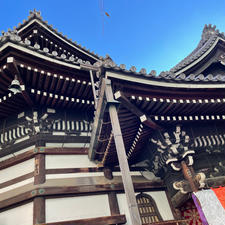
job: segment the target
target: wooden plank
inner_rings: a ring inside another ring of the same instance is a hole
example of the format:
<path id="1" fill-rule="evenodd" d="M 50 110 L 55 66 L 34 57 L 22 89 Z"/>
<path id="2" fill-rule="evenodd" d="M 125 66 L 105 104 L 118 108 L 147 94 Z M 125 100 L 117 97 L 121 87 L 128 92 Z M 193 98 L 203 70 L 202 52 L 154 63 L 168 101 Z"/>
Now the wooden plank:
<path id="1" fill-rule="evenodd" d="M 125 215 L 114 215 L 112 216 L 102 217 L 94 218 L 84 219 L 69 221 L 65 221 L 49 223 L 45 223 L 37 224 L 38 225 L 109 225 L 124 224 L 126 223 L 126 219 Z"/>
<path id="2" fill-rule="evenodd" d="M 35 197 L 33 201 L 33 225 L 39 224 L 41 223 L 45 223 L 45 211 L 46 213 L 45 206 L 45 198 L 43 197 Z"/>
<path id="3" fill-rule="evenodd" d="M 130 174 L 127 158 L 124 145 L 121 131 L 117 112 L 116 107 L 115 105 L 110 105 L 109 108 L 109 112 L 112 125 L 113 134 L 114 136 L 114 140 L 116 147 L 120 169 L 121 169 L 122 177 L 123 182 L 126 196 L 129 210 L 131 218 L 131 224 L 134 225 L 142 225 L 138 209 L 134 191 L 132 180 Z"/>
<path id="4" fill-rule="evenodd" d="M 126 98 L 125 95 L 123 95 L 121 91 L 118 91 L 115 95 L 118 100 L 122 103 L 124 107 L 128 109 L 129 111 L 133 113 L 138 117 L 139 117 L 140 121 L 144 123 L 147 126 L 153 129 L 161 129 L 161 127 L 154 122 L 148 117 L 139 109 Z"/>
<path id="5" fill-rule="evenodd" d="M 22 153 L 13 157 L 0 162 L 0 170 L 4 169 L 8 167 L 12 166 L 25 161 L 32 158 L 35 154 L 33 150 L 30 150 L 24 153 Z"/>
<path id="6" fill-rule="evenodd" d="M 68 148 L 64 147 L 60 148 L 49 148 L 45 147 L 44 150 L 45 154 L 61 155 L 65 154 L 68 155 L 66 154 L 77 155 L 87 155 L 88 153 L 88 148 Z"/>
<path id="7" fill-rule="evenodd" d="M 29 150 L 26 152 L 20 154 L 13 157 L 0 162 L 0 170 L 17 164 L 25 161 L 32 158 L 37 154 L 57 155 L 87 155 L 88 153 L 88 148 L 64 148 L 66 147 L 60 148 L 52 148 L 40 147 L 38 148 L 34 148 L 33 150 Z M 94 171 L 92 172 L 97 172 L 98 171 Z M 89 171 L 91 172 L 93 171 Z"/>
<path id="8" fill-rule="evenodd" d="M 118 202 L 116 193 L 115 191 L 111 191 L 113 192 L 108 193 L 108 197 L 110 209 L 111 215 L 119 215 L 120 213 Z"/>
<path id="9" fill-rule="evenodd" d="M 75 173 L 82 173 L 97 172 L 102 172 L 103 170 L 103 168 L 94 167 L 90 167 L 88 168 L 65 168 L 48 169 L 46 170 L 46 174 L 60 174 Z"/>
<path id="10" fill-rule="evenodd" d="M 20 194 L 16 195 L 14 191 L 10 193 L 6 199 L 3 195 L 2 201 L 0 201 L 0 209 L 2 209 L 30 199 L 33 198 L 42 196 L 51 197 L 51 196 L 58 197 L 62 196 L 69 195 L 75 196 L 83 194 L 88 195 L 103 194 L 107 193 L 112 192 L 120 193 L 124 191 L 123 183 L 114 183 L 113 185 L 110 183 L 105 183 L 97 185 L 90 185 L 93 183 L 93 179 L 91 176 L 90 179 L 89 185 L 65 186 L 65 179 L 60 179 L 56 182 L 60 182 L 64 183 L 64 186 L 48 186 L 44 184 L 40 186 L 36 185 L 29 187 L 29 191 L 25 188 L 23 193 L 23 187 L 19 187 L 18 190 Z M 147 182 L 142 182 L 134 183 L 134 187 L 135 191 L 139 192 L 143 191 L 150 191 L 163 190 L 166 188 L 162 184 L 162 182 L 158 182 L 160 183 L 145 181 Z"/>
<path id="11" fill-rule="evenodd" d="M 110 80 L 106 80 L 106 87 L 105 91 L 107 102 L 110 103 L 109 106 L 109 112 L 115 144 L 120 168 L 121 169 L 122 179 L 126 196 L 129 211 L 131 219 L 131 224 L 134 225 L 140 225 L 142 224 L 137 204 L 135 195 L 134 188 L 130 173 L 124 144 L 121 130 L 118 116 L 116 107 L 114 102 L 115 102 L 113 95 L 111 86 L 111 82 Z"/>
<path id="12" fill-rule="evenodd" d="M 0 189 L 7 187 L 14 184 L 25 180 L 33 177 L 34 176 L 34 172 L 31 172 L 26 174 L 15 178 L 2 183 L 0 183 Z"/>
<path id="13" fill-rule="evenodd" d="M 38 154 L 36 155 L 35 156 L 35 162 L 34 179 L 34 184 L 37 185 L 35 184 L 40 184 L 44 183 L 46 179 L 44 178 L 46 177 L 45 174 L 45 155 L 43 154 Z"/>
<path id="14" fill-rule="evenodd" d="M 105 79 L 103 79 L 99 95 L 100 97 L 98 101 L 97 108 L 95 114 L 94 122 L 92 126 L 92 132 L 91 137 L 92 137 L 90 141 L 89 156 L 90 160 L 94 160 L 95 158 L 95 153 L 97 146 L 98 142 L 98 138 L 100 134 L 101 130 L 101 126 L 103 121 L 104 112 L 106 107 L 105 94 L 105 88 L 106 84 L 105 83 Z"/>

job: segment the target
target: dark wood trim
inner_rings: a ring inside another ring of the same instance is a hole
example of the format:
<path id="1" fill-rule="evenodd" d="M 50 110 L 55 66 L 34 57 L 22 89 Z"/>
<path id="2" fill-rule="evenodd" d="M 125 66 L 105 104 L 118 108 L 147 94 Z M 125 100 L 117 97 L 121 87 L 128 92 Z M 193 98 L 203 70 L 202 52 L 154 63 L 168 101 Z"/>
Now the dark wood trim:
<path id="1" fill-rule="evenodd" d="M 47 223 L 37 224 L 38 225 L 109 225 L 124 224 L 126 223 L 126 219 L 125 215 L 114 215 L 112 216 L 101 217 L 95 218 L 84 219 L 69 221 L 55 222 L 51 223 Z"/>
<path id="2" fill-rule="evenodd" d="M 101 168 L 95 167 L 91 167 L 89 168 L 62 168 L 62 169 L 60 168 L 56 169 L 58 168 L 54 169 L 46 169 L 46 174 L 60 174 L 75 173 L 80 173 L 95 172 L 101 172 L 104 170 Z"/>
<path id="3" fill-rule="evenodd" d="M 104 168 L 105 167 L 89 167 L 85 168 L 60 168 L 50 169 L 46 169 L 46 174 L 58 174 L 75 173 L 79 173 L 96 172 L 103 172 Z M 143 171 L 143 169 L 142 167 L 138 167 L 134 168 L 133 166 L 133 168 L 131 167 L 130 171 Z M 114 172 L 120 172 L 120 168 L 116 167 L 111 170 Z"/>
<path id="4" fill-rule="evenodd" d="M 0 201 L 0 209 L 2 209 L 27 200 L 40 196 L 44 196 L 48 197 L 52 196 L 57 197 L 68 195 L 75 195 L 73 196 L 82 195 L 86 195 L 103 194 L 108 193 L 112 191 L 119 193 L 124 192 L 124 188 L 122 183 L 116 183 L 114 184 L 90 185 L 74 186 L 52 187 L 46 187 L 42 186 L 41 188 L 32 189 L 21 194 L 14 196 L 8 198 L 2 201 Z M 145 183 L 134 183 L 134 188 L 136 192 L 145 191 L 160 190 L 164 190 L 165 186 L 161 183 L 155 184 L 157 183 L 147 182 Z"/>
<path id="5" fill-rule="evenodd" d="M 45 223 L 45 211 L 46 213 L 45 206 L 45 198 L 43 197 L 35 197 L 33 203 L 33 225 L 35 225 L 41 223 Z"/>
<path id="6" fill-rule="evenodd" d="M 119 93 L 119 97 L 116 99 L 120 101 L 125 108 L 135 115 L 141 120 L 141 117 L 144 116 L 145 116 L 145 120 L 142 121 L 145 125 L 153 129 L 163 129 L 160 126 L 153 121 L 152 122 L 151 118 L 144 114 L 140 109 L 130 102 L 124 94 L 120 91 L 117 93 Z"/>
<path id="7" fill-rule="evenodd" d="M 29 172 L 31 173 L 28 173 L 24 175 L 20 176 L 5 182 L 1 183 L 0 184 L 0 189 L 7 187 L 14 184 L 25 180 L 33 177 L 34 176 L 34 172 Z"/>
<path id="8" fill-rule="evenodd" d="M 39 148 L 34 148 L 18 155 L 0 162 L 0 170 L 1 170 L 14 165 L 25 161 L 32 158 L 37 154 L 59 155 L 87 155 L 88 153 L 88 148 L 55 148 L 37 147 Z"/>
<path id="9" fill-rule="evenodd" d="M 46 134 L 41 133 L 36 135 L 35 135 L 24 141 L 23 141 L 1 150 L 0 153 L 0 157 L 2 157 L 13 153 L 21 150 L 37 143 L 46 143 L 50 142 L 55 143 L 84 143 L 82 144 L 89 143 L 90 141 L 90 137 L 88 136 L 66 136 Z M 63 149 L 63 147 L 61 148 L 55 148 L 58 149 Z M 87 149 L 85 148 L 79 148 L 82 149 Z M 46 148 L 49 149 L 51 148 Z"/>
<path id="10" fill-rule="evenodd" d="M 74 155 L 87 155 L 88 153 L 88 148 L 65 148 L 67 147 L 59 148 L 47 148 L 45 147 L 43 151 L 45 152 L 45 154 L 63 155 L 69 154 Z"/>
<path id="11" fill-rule="evenodd" d="M 19 154 L 19 155 L 13 157 L 0 162 L 0 170 L 1 170 L 14 165 L 25 161 L 32 158 L 35 154 L 33 150 L 28 150 L 27 152 Z"/>
<path id="12" fill-rule="evenodd" d="M 120 213 L 118 202 L 116 193 L 115 191 L 111 191 L 113 192 L 108 193 L 108 197 L 110 209 L 111 215 L 119 215 Z"/>
<path id="13" fill-rule="evenodd" d="M 46 178 L 45 173 L 46 173 L 45 170 L 45 155 L 43 154 L 38 154 L 36 155 L 35 156 L 35 161 L 34 178 L 34 182 L 35 186 L 37 184 L 41 184 L 45 182 Z"/>

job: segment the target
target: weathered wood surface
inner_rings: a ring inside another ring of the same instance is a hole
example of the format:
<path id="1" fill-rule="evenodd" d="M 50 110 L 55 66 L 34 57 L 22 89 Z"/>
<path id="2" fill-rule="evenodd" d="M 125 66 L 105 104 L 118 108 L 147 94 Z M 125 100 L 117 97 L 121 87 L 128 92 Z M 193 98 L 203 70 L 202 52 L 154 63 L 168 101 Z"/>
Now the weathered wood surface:
<path id="1" fill-rule="evenodd" d="M 37 185 L 33 185 L 32 183 L 22 186 L 10 191 L 4 192 L 4 194 L 0 195 L 0 209 L 8 207 L 13 205 L 33 198 L 39 196 L 43 196 L 50 197 L 54 195 L 59 197 L 66 195 L 70 195 L 74 196 L 82 194 L 88 195 L 101 194 L 109 193 L 113 191 L 119 193 L 124 192 L 124 189 L 121 177 L 114 177 L 113 181 L 109 180 L 104 177 L 83 177 L 79 178 L 75 178 L 53 179 L 48 180 L 43 184 Z M 141 191 L 164 190 L 165 186 L 160 182 L 150 182 L 143 177 L 133 176 L 133 180 L 135 191 Z"/>
<path id="2" fill-rule="evenodd" d="M 34 172 L 31 172 L 26 174 L 15 178 L 2 183 L 0 183 L 0 189 L 3 188 L 7 187 L 14 184 L 25 180 L 33 177 L 34 176 Z"/>
<path id="3" fill-rule="evenodd" d="M 69 221 L 65 221 L 49 223 L 45 223 L 37 224 L 38 225 L 109 225 L 124 224 L 126 223 L 126 219 L 125 215 L 114 215 L 112 216 L 102 217 L 94 218 L 84 219 Z"/>
<path id="4" fill-rule="evenodd" d="M 43 197 L 35 197 L 33 201 L 33 224 L 35 225 L 40 223 L 44 223 L 45 221 L 45 211 L 46 213 L 45 206 L 45 198 Z"/>
<path id="5" fill-rule="evenodd" d="M 112 125 L 113 134 L 116 147 L 117 154 L 120 168 L 121 170 L 123 183 L 125 191 L 128 206 L 131 218 L 131 224 L 134 225 L 141 225 L 141 221 L 137 205 L 133 184 L 130 174 L 125 148 L 123 140 L 121 131 L 117 112 L 116 107 L 115 105 L 110 105 L 109 108 L 109 112 Z M 109 91 L 111 92 L 110 88 Z"/>
<path id="6" fill-rule="evenodd" d="M 64 148 L 66 147 L 60 148 L 53 148 L 41 147 L 37 147 L 39 148 L 34 148 L 25 152 L 20 154 L 13 157 L 0 162 L 0 170 L 17 164 L 32 158 L 37 154 L 57 155 L 87 155 L 88 153 L 88 149 L 86 148 Z"/>
<path id="7" fill-rule="evenodd" d="M 116 215 L 120 214 L 119 206 L 118 203 L 117 196 L 115 191 L 113 191 L 109 193 L 108 194 L 109 205 L 110 209 L 111 215 Z"/>
<path id="8" fill-rule="evenodd" d="M 41 184 L 45 182 L 45 176 L 46 178 L 45 173 L 46 173 L 45 170 L 45 155 L 43 154 L 38 154 L 35 156 L 35 160 L 34 177 L 34 184 Z"/>

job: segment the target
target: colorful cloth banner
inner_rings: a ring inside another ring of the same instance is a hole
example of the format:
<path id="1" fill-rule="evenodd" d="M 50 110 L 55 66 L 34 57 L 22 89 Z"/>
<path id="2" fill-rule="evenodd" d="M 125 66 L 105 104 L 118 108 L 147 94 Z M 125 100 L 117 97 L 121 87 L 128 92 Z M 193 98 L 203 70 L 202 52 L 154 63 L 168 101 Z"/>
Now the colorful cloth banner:
<path id="1" fill-rule="evenodd" d="M 208 223 L 208 225 L 225 225 L 225 211 L 223 207 L 213 190 L 209 189 L 210 190 L 204 190 L 194 193 L 198 200 L 201 206 L 202 211 Z"/>
<path id="2" fill-rule="evenodd" d="M 220 187 L 218 188 L 212 188 L 212 189 L 216 195 L 224 209 L 225 209 L 225 187 Z"/>
<path id="3" fill-rule="evenodd" d="M 198 211 L 199 215 L 201 219 L 202 225 L 209 225 L 202 210 L 200 205 L 198 204 L 198 200 L 196 196 L 192 193 L 192 198 Z"/>

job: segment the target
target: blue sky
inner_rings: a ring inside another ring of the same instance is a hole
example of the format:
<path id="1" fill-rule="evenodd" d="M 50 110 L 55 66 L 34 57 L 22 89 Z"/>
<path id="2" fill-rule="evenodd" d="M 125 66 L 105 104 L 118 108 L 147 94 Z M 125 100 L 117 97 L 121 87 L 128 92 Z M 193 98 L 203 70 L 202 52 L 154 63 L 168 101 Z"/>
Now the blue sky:
<path id="1" fill-rule="evenodd" d="M 109 54 L 114 61 L 118 64 L 126 64 L 129 69 L 133 64 L 137 69 L 146 68 L 148 72 L 155 70 L 159 73 L 162 71 L 168 70 L 189 54 L 197 45 L 200 40 L 202 30 L 205 24 L 211 24 L 216 25 L 221 32 L 225 32 L 225 0 L 190 0 L 186 1 L 182 0 L 172 0 L 168 1 L 162 0 L 99 0 L 41 0 L 37 1 L 24 0 L 1 1 L 0 16 L 0 30 L 6 30 L 16 25 L 26 19 L 29 14 L 29 10 L 36 8 L 41 11 L 43 19 L 46 20 L 61 32 L 79 43 L 103 56 Z M 102 16 L 102 3 L 104 3 L 104 9 L 111 17 Z"/>

